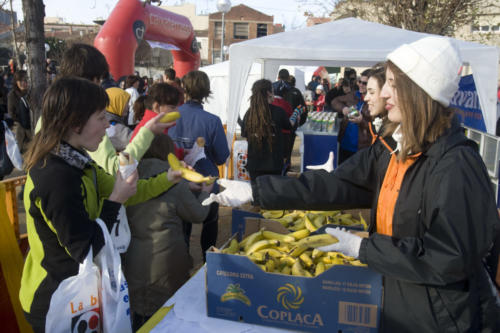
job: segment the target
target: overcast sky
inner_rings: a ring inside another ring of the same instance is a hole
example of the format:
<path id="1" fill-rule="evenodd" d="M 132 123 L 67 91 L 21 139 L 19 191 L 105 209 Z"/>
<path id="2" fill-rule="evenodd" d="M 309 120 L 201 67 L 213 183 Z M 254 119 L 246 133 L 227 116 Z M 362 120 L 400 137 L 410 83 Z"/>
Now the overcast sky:
<path id="1" fill-rule="evenodd" d="M 46 7 L 46 16 L 52 17 L 54 16 L 64 18 L 67 23 L 82 23 L 91 24 L 94 19 L 101 18 L 107 18 L 116 4 L 120 0 L 43 0 Z M 243 1 L 231 0 L 232 5 L 244 4 L 268 15 L 273 15 L 275 23 L 279 23 L 284 24 L 287 30 L 293 30 L 305 26 L 305 18 L 303 14 L 305 7 L 300 7 L 295 0 L 249 0 Z M 212 13 L 217 11 L 216 6 L 217 0 L 164 0 L 161 5 L 173 5 L 183 3 L 196 3 L 198 14 L 205 13 Z M 18 18 L 22 20 L 22 0 L 13 0 L 14 11 L 18 11 Z M 315 7 L 309 6 L 309 10 L 315 11 Z"/>

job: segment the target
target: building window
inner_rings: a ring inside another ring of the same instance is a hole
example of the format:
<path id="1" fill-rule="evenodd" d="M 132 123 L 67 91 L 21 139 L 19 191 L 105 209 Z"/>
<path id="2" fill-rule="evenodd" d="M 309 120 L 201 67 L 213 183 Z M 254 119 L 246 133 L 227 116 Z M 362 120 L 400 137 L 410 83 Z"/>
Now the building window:
<path id="1" fill-rule="evenodd" d="M 485 25 L 480 27 L 481 32 L 488 32 L 490 28 L 488 25 Z"/>
<path id="2" fill-rule="evenodd" d="M 267 24 L 257 24 L 257 38 L 267 36 Z"/>
<path id="3" fill-rule="evenodd" d="M 214 50 L 216 49 L 212 50 L 212 63 L 219 63 L 221 62 L 221 58 L 220 49 L 218 50 Z"/>
<path id="4" fill-rule="evenodd" d="M 234 23 L 234 38 L 237 39 L 248 39 L 249 30 L 248 23 Z"/>
<path id="5" fill-rule="evenodd" d="M 472 26 L 472 27 L 471 31 L 474 32 L 478 32 L 479 30 L 479 26 Z"/>
<path id="6" fill-rule="evenodd" d="M 500 26 L 498 25 L 494 26 L 492 26 L 491 29 L 492 32 L 498 33 L 500 30 Z"/>
<path id="7" fill-rule="evenodd" d="M 222 22 L 215 22 L 214 27 L 214 39 L 221 39 L 222 27 Z"/>

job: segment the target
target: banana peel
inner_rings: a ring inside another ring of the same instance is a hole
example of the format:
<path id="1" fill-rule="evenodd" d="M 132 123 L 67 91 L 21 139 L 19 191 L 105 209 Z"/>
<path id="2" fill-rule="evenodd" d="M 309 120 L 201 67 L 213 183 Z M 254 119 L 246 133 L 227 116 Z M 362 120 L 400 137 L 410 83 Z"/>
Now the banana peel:
<path id="1" fill-rule="evenodd" d="M 173 153 L 169 153 L 167 158 L 170 166 L 174 171 L 181 171 L 181 177 L 191 182 L 198 183 L 204 183 L 208 185 L 212 184 L 217 178 L 209 176 L 205 176 L 193 170 L 187 168 L 183 166 L 178 159 Z"/>

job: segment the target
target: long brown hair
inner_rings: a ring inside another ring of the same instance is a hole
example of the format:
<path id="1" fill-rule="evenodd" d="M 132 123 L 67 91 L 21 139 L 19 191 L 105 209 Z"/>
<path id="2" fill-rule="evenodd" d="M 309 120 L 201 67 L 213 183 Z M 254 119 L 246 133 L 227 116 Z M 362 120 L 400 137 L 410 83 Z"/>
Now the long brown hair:
<path id="1" fill-rule="evenodd" d="M 28 150 L 25 155 L 25 169 L 29 170 L 39 161 L 46 158 L 47 154 L 53 149 L 57 147 L 64 139 L 70 129 L 77 128 L 82 128 L 87 122 L 93 113 L 103 110 L 107 105 L 109 101 L 108 97 L 104 89 L 89 80 L 75 77 L 64 77 L 57 80 L 48 88 L 43 97 L 41 118 L 42 124 L 41 130 L 36 134 L 30 145 Z"/>
<path id="2" fill-rule="evenodd" d="M 440 103 L 434 100 L 395 65 L 391 61 L 387 61 L 386 68 L 390 69 L 394 75 L 394 81 L 399 107 L 402 115 L 401 128 L 403 136 L 402 148 L 398 156 L 400 160 L 405 161 L 409 155 L 425 151 L 433 143 L 451 126 L 451 119 L 454 113 L 452 108 L 442 106 Z M 383 136 L 391 135 L 398 126 L 396 123 L 390 123 L 385 128 Z"/>
<path id="3" fill-rule="evenodd" d="M 272 93 L 272 83 L 268 80 L 262 79 L 255 82 L 252 87 L 252 94 L 250 98 L 250 105 L 244 126 L 247 133 L 247 138 L 251 143 L 255 143 L 260 148 L 262 147 L 264 140 L 267 140 L 270 149 L 272 152 L 272 145 L 273 135 L 272 126 L 273 126 L 268 99 L 268 93 Z"/>

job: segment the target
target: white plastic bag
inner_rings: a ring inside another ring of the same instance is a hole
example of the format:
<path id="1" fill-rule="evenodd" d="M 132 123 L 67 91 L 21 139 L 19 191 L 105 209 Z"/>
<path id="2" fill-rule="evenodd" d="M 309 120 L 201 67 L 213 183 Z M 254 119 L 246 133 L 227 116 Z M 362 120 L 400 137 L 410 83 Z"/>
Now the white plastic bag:
<path id="1" fill-rule="evenodd" d="M 125 207 L 122 205 L 120 208 L 118 216 L 118 221 L 113 226 L 111 232 L 111 238 L 116 250 L 120 253 L 125 253 L 127 250 L 130 243 L 131 238 L 131 234 L 126 213 Z"/>
<path id="2" fill-rule="evenodd" d="M 94 259 L 101 272 L 101 289 L 100 295 L 102 320 L 104 333 L 113 333 L 117 332 L 124 333 L 132 332 L 130 313 L 130 308 L 128 290 L 128 286 L 121 267 L 121 260 L 120 255 L 113 244 L 111 237 L 105 224 L 100 218 L 95 220 L 100 226 L 104 234 L 105 244 L 99 253 Z"/>
<path id="3" fill-rule="evenodd" d="M 46 332 L 60 333 L 73 332 L 101 332 L 102 323 L 99 305 L 99 289 L 100 281 L 99 268 L 93 263 L 92 246 L 85 260 L 80 266 L 78 275 L 72 276 L 62 281 L 51 297 L 49 308 L 46 318 Z"/>
<path id="4" fill-rule="evenodd" d="M 9 128 L 5 121 L 3 123 L 5 131 L 5 139 L 7 151 L 7 153 L 11 161 L 15 168 L 19 170 L 23 170 L 22 166 L 23 162 L 19 148 L 16 141 L 15 136 Z"/>

